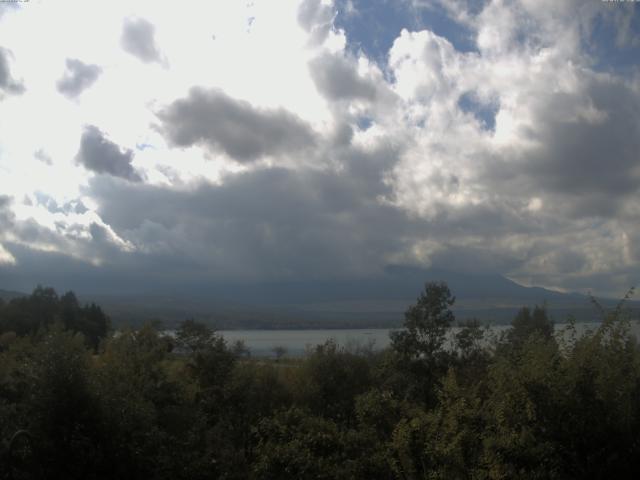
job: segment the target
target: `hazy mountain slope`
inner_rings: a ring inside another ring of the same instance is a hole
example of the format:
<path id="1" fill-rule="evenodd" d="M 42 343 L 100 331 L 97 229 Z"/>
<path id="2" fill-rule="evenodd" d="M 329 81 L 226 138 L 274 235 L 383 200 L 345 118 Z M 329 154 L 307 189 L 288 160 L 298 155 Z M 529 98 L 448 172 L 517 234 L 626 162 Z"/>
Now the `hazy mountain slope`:
<path id="1" fill-rule="evenodd" d="M 0 299 L 5 300 L 3 301 L 8 301 L 14 298 L 25 296 L 26 294 L 19 292 L 12 291 L 8 290 L 4 290 L 0 289 Z"/>
<path id="2" fill-rule="evenodd" d="M 587 296 L 579 294 L 567 294 L 536 287 L 524 287 L 500 275 L 459 273 L 440 270 L 426 270 L 403 267 L 389 267 L 383 274 L 375 278 L 259 284 L 230 284 L 197 285 L 169 294 L 107 296 L 95 295 L 80 297 L 86 300 L 94 300 L 103 305 L 116 322 L 138 323 L 150 319 L 158 319 L 171 324 L 188 317 L 194 317 L 210 321 L 220 328 L 305 328 L 371 326 L 389 327 L 401 325 L 404 310 L 415 301 L 426 281 L 446 281 L 456 297 L 455 312 L 459 319 L 478 318 L 484 321 L 502 323 L 509 322 L 520 307 L 546 304 L 556 321 L 565 321 L 570 314 L 581 320 L 595 320 L 597 313 Z M 614 306 L 615 300 L 602 300 L 606 306 Z M 637 308 L 638 303 L 630 301 L 630 306 Z"/>
<path id="3" fill-rule="evenodd" d="M 565 321 L 570 314 L 581 320 L 596 320 L 598 314 L 587 296 L 574 293 L 562 293 L 537 287 L 524 287 L 498 274 L 474 274 L 396 266 L 390 266 L 377 277 L 292 282 L 241 284 L 232 283 L 206 284 L 185 284 L 175 290 L 149 292 L 131 291 L 117 295 L 95 293 L 96 285 L 87 285 L 88 291 L 76 290 L 81 302 L 95 302 L 101 305 L 117 325 L 126 324 L 138 325 L 149 320 L 159 320 L 170 326 L 186 318 L 192 317 L 211 322 L 219 328 L 302 328 L 389 327 L 402 325 L 404 311 L 415 302 L 426 281 L 445 281 L 456 298 L 454 310 L 458 319 L 476 318 L 493 323 L 508 323 L 521 307 L 546 304 L 556 321 Z M 0 290 L 0 298 L 6 301 L 25 294 L 7 290 Z M 640 312 L 640 302 L 629 302 L 630 308 Z M 617 301 L 604 299 L 602 303 L 607 307 L 613 307 Z"/>

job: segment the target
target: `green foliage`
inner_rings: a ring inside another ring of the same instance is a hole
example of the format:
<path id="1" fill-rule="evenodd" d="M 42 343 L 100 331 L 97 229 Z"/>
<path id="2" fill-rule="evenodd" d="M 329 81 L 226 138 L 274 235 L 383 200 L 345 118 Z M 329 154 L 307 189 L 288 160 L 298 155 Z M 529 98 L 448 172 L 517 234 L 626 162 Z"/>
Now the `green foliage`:
<path id="1" fill-rule="evenodd" d="M 405 312 L 404 329 L 391 333 L 391 347 L 393 354 L 387 358 L 387 380 L 396 393 L 404 392 L 407 397 L 431 406 L 436 400 L 436 394 L 439 381 L 448 368 L 452 359 L 451 352 L 444 348 L 447 333 L 455 319 L 451 308 L 456 301 L 446 284 L 437 282 L 428 282 L 416 303 Z"/>
<path id="2" fill-rule="evenodd" d="M 460 325 L 460 329 L 455 335 L 455 348 L 463 360 L 467 360 L 484 354 L 484 347 L 483 343 L 485 338 L 485 330 L 487 329 L 482 327 L 479 321 L 475 320 L 468 320 Z"/>
<path id="3" fill-rule="evenodd" d="M 157 475 L 156 452 L 169 452 L 168 435 L 161 427 L 169 427 L 172 417 L 171 407 L 176 403 L 179 392 L 178 387 L 169 380 L 165 365 L 168 354 L 168 343 L 148 324 L 139 331 L 126 330 L 106 343 L 105 350 L 96 363 L 96 388 L 100 401 L 102 417 L 107 439 L 104 452 L 111 460 L 106 468 L 115 477 L 128 475 L 134 478 Z"/>
<path id="4" fill-rule="evenodd" d="M 49 327 L 56 321 L 61 323 L 67 330 L 82 333 L 87 344 L 96 351 L 101 340 L 105 338 L 109 330 L 109 320 L 100 307 L 94 304 L 81 306 L 73 292 L 68 292 L 61 297 L 58 296 L 54 289 L 38 286 L 30 296 L 15 298 L 5 304 L 0 304 L 0 332 L 13 332 L 19 335 L 33 335 L 41 329 Z"/>
<path id="5" fill-rule="evenodd" d="M 254 478 L 264 480 L 309 479 L 307 480 L 388 479 L 390 473 L 384 462 L 380 463 L 375 451 L 376 440 L 359 431 L 343 427 L 332 420 L 321 417 L 299 408 L 291 408 L 262 421 L 257 428 L 258 445 L 252 474 Z"/>
<path id="6" fill-rule="evenodd" d="M 97 406 L 98 402 L 91 385 L 90 356 L 86 349 L 82 335 L 63 331 L 61 324 L 52 327 L 35 346 L 32 359 L 31 382 L 29 396 L 29 429 L 35 437 L 41 439 L 39 443 L 39 459 L 46 471 L 58 478 L 68 477 L 77 478 L 90 472 L 92 462 L 100 455 L 99 441 L 100 437 Z"/>
<path id="7" fill-rule="evenodd" d="M 432 358 L 442 351 L 446 333 L 455 319 L 451 309 L 455 301 L 446 283 L 430 282 L 425 285 L 425 289 L 418 298 L 416 304 L 410 307 L 405 314 L 404 330 L 392 333 L 392 346 L 400 355 L 412 358 Z"/>
<path id="8" fill-rule="evenodd" d="M 547 340 L 552 339 L 554 332 L 554 325 L 548 315 L 545 307 L 541 307 L 536 305 L 532 311 L 527 307 L 522 308 L 511 323 L 512 327 L 508 334 L 508 341 L 515 346 L 519 347 L 533 335 L 537 335 Z"/>
<path id="9" fill-rule="evenodd" d="M 302 410 L 294 408 L 283 412 L 260 422 L 258 429 L 258 440 L 256 460 L 253 471 L 256 478 L 265 479 L 332 479 L 343 478 L 344 446 L 337 426 L 333 421 L 311 415 Z"/>
<path id="10" fill-rule="evenodd" d="M 417 303 L 407 311 L 405 329 L 392 337 L 392 347 L 380 353 L 341 347 L 331 340 L 309 352 L 304 358 L 275 361 L 248 358 L 241 348 L 231 347 L 212 329 L 191 319 L 182 323 L 173 338 L 150 325 L 105 337 L 105 318 L 98 306 L 81 307 L 72 293 L 59 297 L 50 289 L 37 288 L 33 296 L 0 306 L 3 332 L 0 336 L 0 478 L 139 479 L 428 479 L 527 479 L 638 478 L 640 474 L 640 347 L 631 332 L 631 321 L 621 304 L 609 313 L 600 307 L 603 320 L 597 329 L 579 335 L 573 322 L 556 334 L 544 308 L 521 309 L 507 333 L 492 342 L 478 322 L 466 322 L 454 335 L 451 331 L 453 298 L 445 284 L 427 284 Z M 19 432 L 12 448 L 26 451 L 22 465 L 14 462 L 11 471 L 9 442 Z"/>
<path id="11" fill-rule="evenodd" d="M 189 353 L 193 353 L 205 350 L 207 348 L 217 339 L 213 330 L 208 326 L 193 319 L 188 319 L 180 323 L 180 324 L 176 332 L 176 341 L 179 347 L 183 348 Z"/>
<path id="12" fill-rule="evenodd" d="M 35 444 L 34 459 L 40 469 L 49 473 L 52 478 L 94 478 L 89 472 L 100 455 L 100 444 L 98 401 L 92 389 L 91 358 L 81 335 L 63 331 L 61 324 L 55 324 L 49 329 L 41 333 L 36 341 L 22 340 L 13 342 L 8 350 L 0 354 L 0 422 L 3 439 L 9 438 L 18 430 L 26 429 Z"/>
<path id="13" fill-rule="evenodd" d="M 298 370 L 295 389 L 296 398 L 299 404 L 303 405 L 315 414 L 343 422 L 350 422 L 354 417 L 354 408 L 356 396 L 366 391 L 370 384 L 370 367 L 366 358 L 350 352 L 338 346 L 334 340 L 328 340 L 322 345 L 318 345 L 313 353 L 306 358 Z"/>

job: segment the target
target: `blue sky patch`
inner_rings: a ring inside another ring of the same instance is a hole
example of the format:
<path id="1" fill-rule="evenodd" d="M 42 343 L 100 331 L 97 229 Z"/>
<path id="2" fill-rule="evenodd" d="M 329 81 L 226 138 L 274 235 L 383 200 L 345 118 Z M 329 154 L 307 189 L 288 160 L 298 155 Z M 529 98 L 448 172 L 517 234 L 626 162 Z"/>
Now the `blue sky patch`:
<path id="1" fill-rule="evenodd" d="M 627 16 L 626 20 L 629 21 L 627 42 L 622 44 L 617 43 L 620 25 L 616 25 L 613 19 L 612 12 L 606 10 L 595 18 L 590 38 L 583 45 L 584 50 L 596 60 L 593 68 L 600 71 L 621 74 L 629 73 L 637 69 L 640 56 L 640 11 L 631 3 L 626 13 L 616 13 Z M 623 8 L 627 5 L 610 5 L 610 8 Z"/>
<path id="2" fill-rule="evenodd" d="M 338 13 L 335 22 L 336 27 L 344 29 L 346 33 L 348 48 L 353 52 L 362 51 L 369 57 L 381 65 L 386 64 L 386 60 L 389 50 L 404 27 L 410 31 L 418 31 L 428 29 L 450 41 L 458 51 L 477 51 L 474 33 L 451 19 L 443 8 L 435 4 L 424 7 L 417 7 L 407 0 L 344 0 L 337 0 L 336 4 Z M 355 11 L 350 11 L 348 4 L 353 5 Z"/>
<path id="3" fill-rule="evenodd" d="M 139 151 L 143 151 L 147 149 L 155 149 L 155 148 L 152 144 L 142 143 L 140 144 L 136 144 L 136 149 Z"/>
<path id="4" fill-rule="evenodd" d="M 364 116 L 357 118 L 356 123 L 359 129 L 364 131 L 368 129 L 372 126 L 373 122 L 373 121 L 370 117 Z"/>
<path id="5" fill-rule="evenodd" d="M 481 123 L 483 130 L 495 131 L 495 117 L 499 109 L 499 105 L 494 103 L 489 103 L 487 104 L 479 102 L 474 92 L 467 92 L 458 99 L 458 104 L 462 111 L 466 113 L 470 113 Z"/>

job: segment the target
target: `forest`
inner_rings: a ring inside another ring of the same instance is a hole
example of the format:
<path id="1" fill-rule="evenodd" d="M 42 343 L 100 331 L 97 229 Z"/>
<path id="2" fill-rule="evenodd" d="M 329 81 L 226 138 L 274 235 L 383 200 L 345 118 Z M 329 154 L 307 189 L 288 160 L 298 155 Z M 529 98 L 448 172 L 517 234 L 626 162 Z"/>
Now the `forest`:
<path id="1" fill-rule="evenodd" d="M 405 313 L 404 328 L 392 334 L 391 347 L 380 352 L 365 347 L 347 348 L 328 340 L 301 358 L 253 359 L 240 344 L 230 345 L 208 325 L 185 319 L 174 335 L 166 335 L 157 325 L 114 331 L 99 305 L 80 305 L 73 292 L 58 296 L 54 289 L 39 287 L 29 296 L 0 303 L 0 478 L 133 479 L 556 479 L 640 478 L 640 347 L 630 331 L 631 320 L 622 303 L 610 310 L 601 309 L 599 327 L 579 335 L 572 319 L 557 331 L 543 306 L 523 307 L 503 334 L 493 335 L 477 321 L 457 322 L 451 309 L 456 299 L 445 283 L 427 283 L 415 303 Z M 454 325 L 462 326 L 448 343 L 448 332 Z"/>

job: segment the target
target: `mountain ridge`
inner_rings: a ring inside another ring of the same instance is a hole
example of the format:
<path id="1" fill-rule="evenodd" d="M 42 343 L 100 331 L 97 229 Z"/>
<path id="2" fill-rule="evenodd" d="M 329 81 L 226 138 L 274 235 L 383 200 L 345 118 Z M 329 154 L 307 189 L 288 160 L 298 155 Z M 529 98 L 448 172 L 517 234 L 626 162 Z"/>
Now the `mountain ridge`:
<path id="1" fill-rule="evenodd" d="M 4 300 L 5 301 L 9 301 L 13 299 L 14 298 L 19 298 L 25 296 L 27 296 L 27 294 L 20 292 L 9 290 L 0 289 L 0 299 Z"/>
<path id="2" fill-rule="evenodd" d="M 172 292 L 134 292 L 119 294 L 103 294 L 76 292 L 81 302 L 95 302 L 101 305 L 117 324 L 139 324 L 148 320 L 159 320 L 170 326 L 186 318 L 193 317 L 213 324 L 218 328 L 347 328 L 395 327 L 401 326 L 405 309 L 415 302 L 427 281 L 445 281 L 456 298 L 453 310 L 459 320 L 475 318 L 488 323 L 508 323 L 522 306 L 546 305 L 554 318 L 560 322 L 573 315 L 578 321 L 596 321 L 598 313 L 588 296 L 573 292 L 565 293 L 538 287 L 523 286 L 499 274 L 462 273 L 436 269 L 426 269 L 393 265 L 388 267 L 376 277 L 313 281 L 262 283 L 221 283 L 184 285 Z M 602 299 L 603 306 L 611 309 L 618 301 L 613 299 Z M 629 305 L 634 310 L 640 310 L 640 302 L 630 301 Z M 24 295 L 19 292 L 3 291 L 14 296 Z"/>

